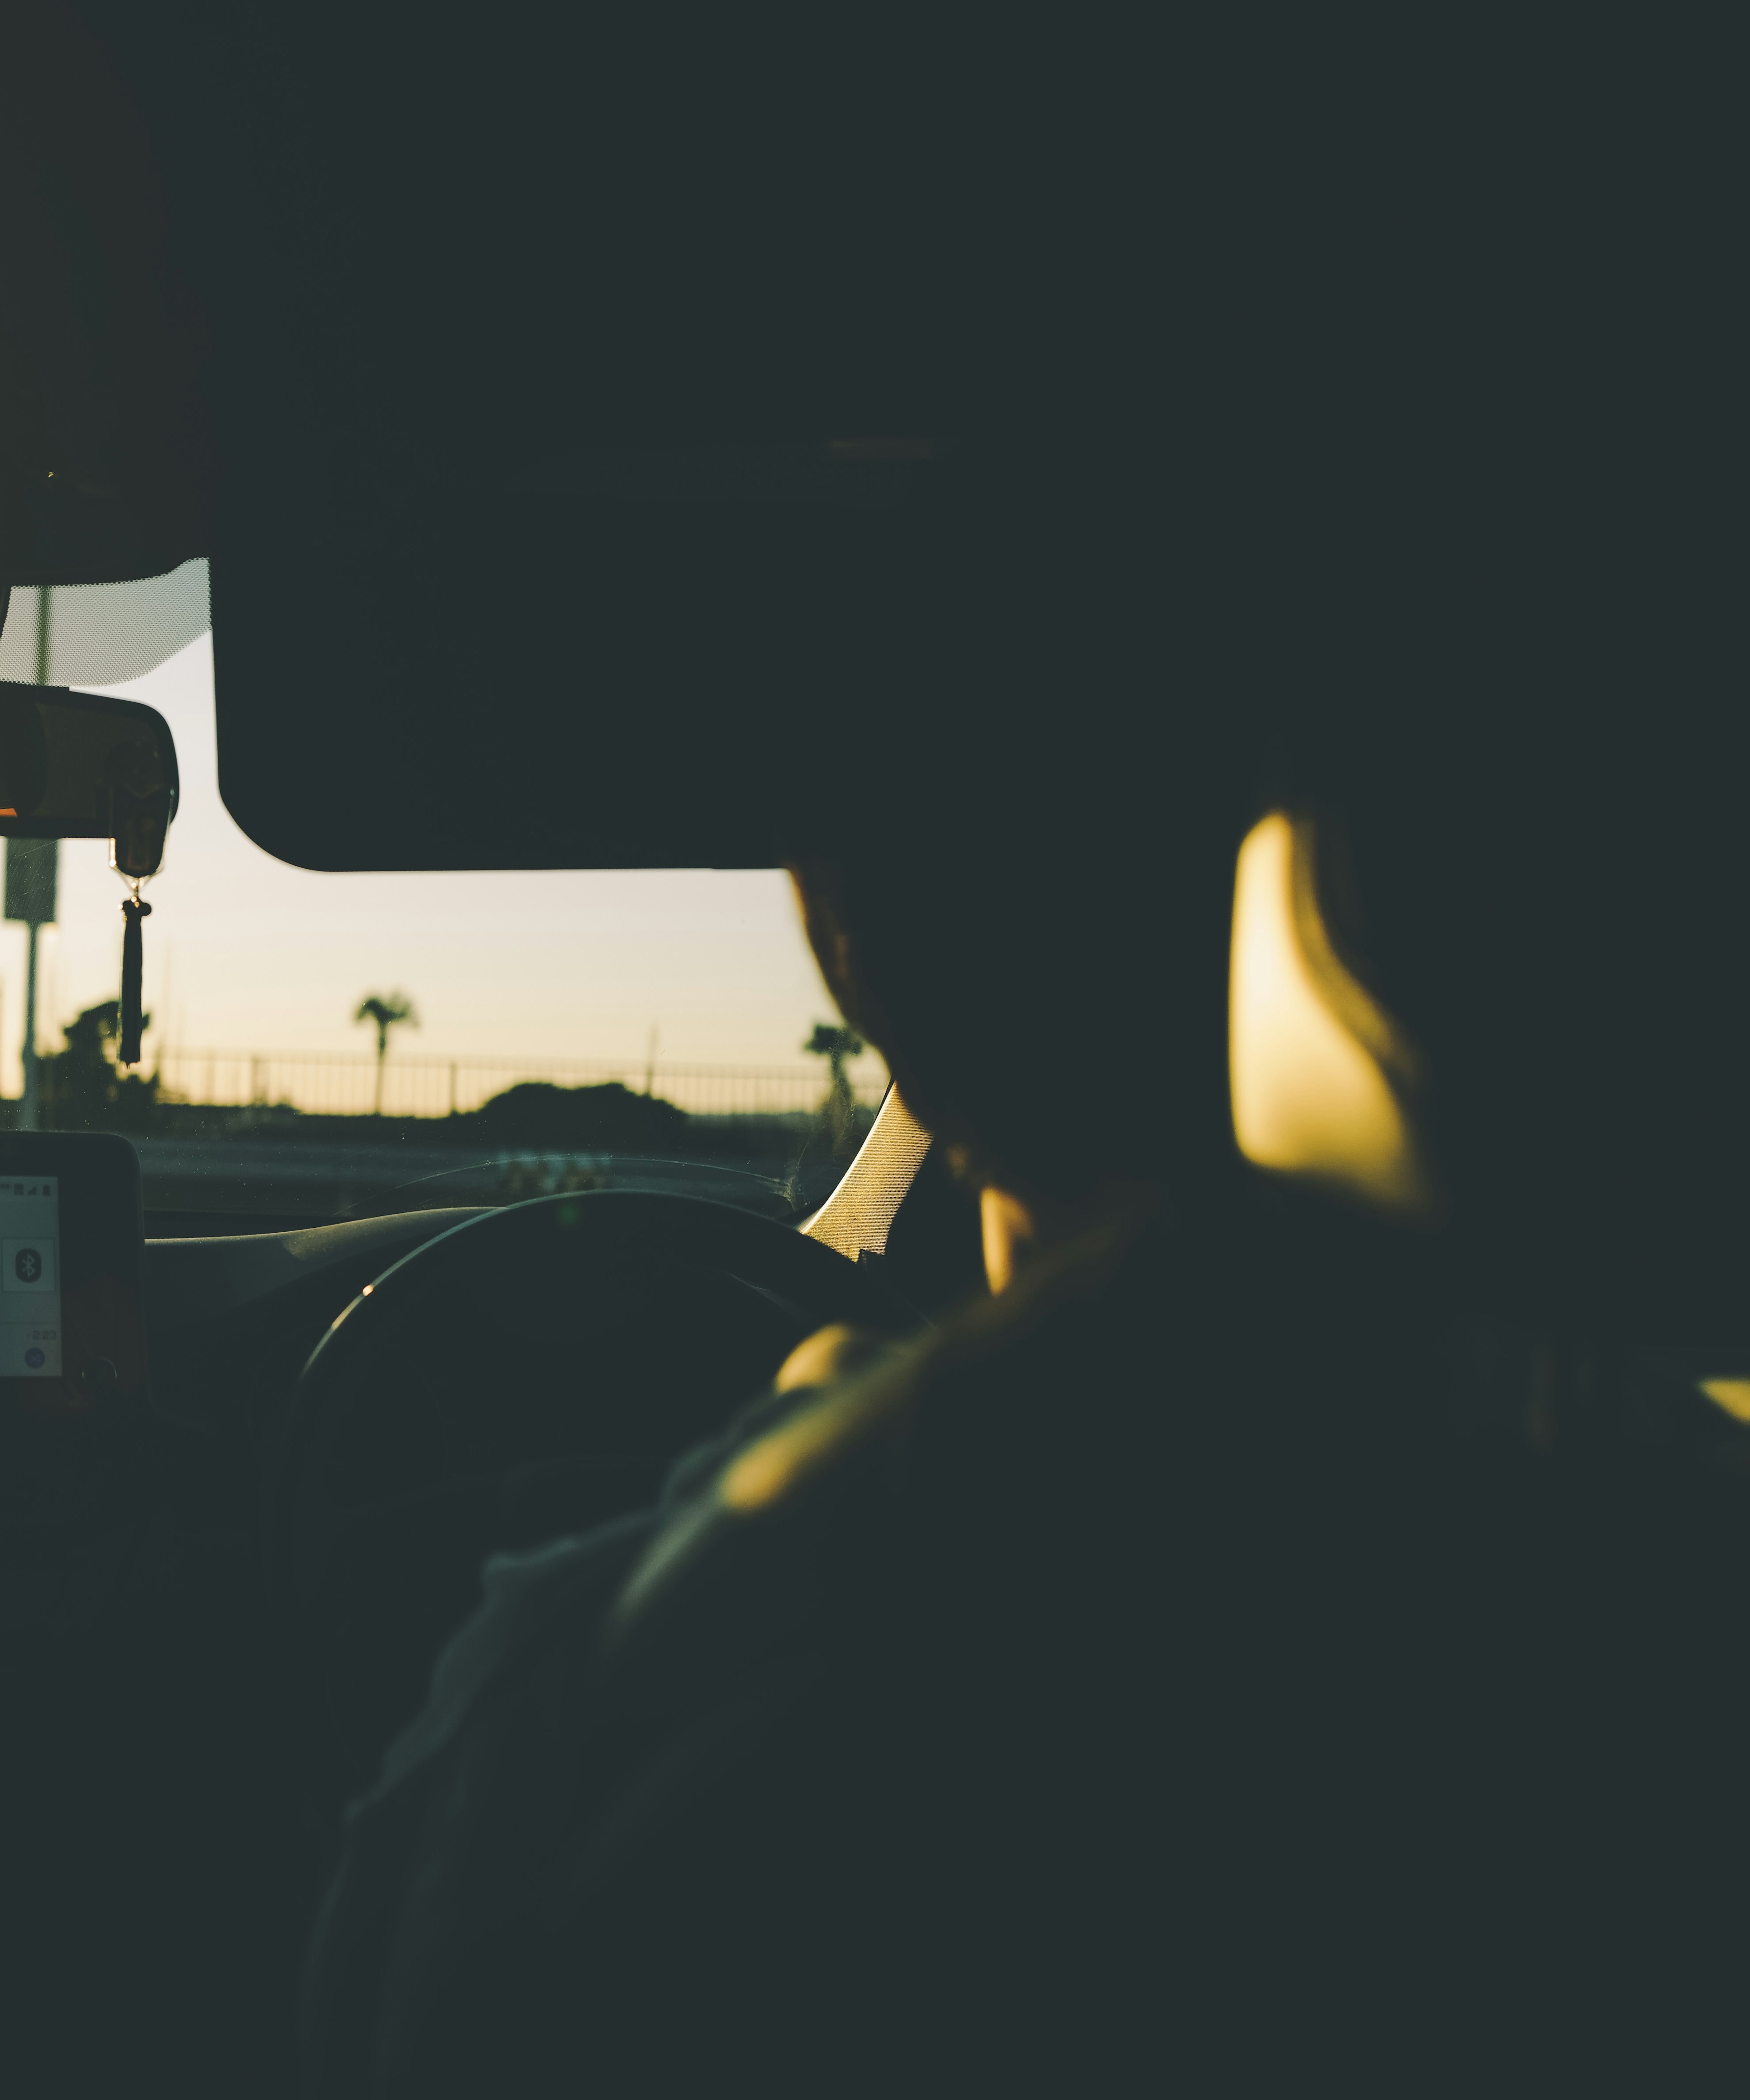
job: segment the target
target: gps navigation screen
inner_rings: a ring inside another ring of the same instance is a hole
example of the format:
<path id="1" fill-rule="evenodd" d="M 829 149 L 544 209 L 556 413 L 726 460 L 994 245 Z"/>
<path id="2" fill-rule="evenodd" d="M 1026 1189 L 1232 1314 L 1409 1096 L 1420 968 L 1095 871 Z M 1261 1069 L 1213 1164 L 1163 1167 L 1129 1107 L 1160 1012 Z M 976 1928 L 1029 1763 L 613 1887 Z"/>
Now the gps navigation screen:
<path id="1" fill-rule="evenodd" d="M 62 1369 L 59 1252 L 59 1181 L 57 1176 L 0 1181 L 0 1377 L 60 1377 Z"/>

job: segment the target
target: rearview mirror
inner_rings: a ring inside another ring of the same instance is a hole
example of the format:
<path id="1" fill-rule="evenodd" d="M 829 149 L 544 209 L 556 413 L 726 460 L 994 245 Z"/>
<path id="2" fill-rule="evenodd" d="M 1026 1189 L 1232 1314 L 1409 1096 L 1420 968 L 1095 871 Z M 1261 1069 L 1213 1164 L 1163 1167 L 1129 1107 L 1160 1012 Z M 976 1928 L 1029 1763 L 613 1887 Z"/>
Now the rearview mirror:
<path id="1" fill-rule="evenodd" d="M 0 682 L 0 838 L 106 837 L 110 840 L 112 864 L 125 876 L 140 880 L 158 869 L 178 801 L 179 779 L 174 743 L 168 724 L 156 711 L 143 704 L 55 687 Z"/>

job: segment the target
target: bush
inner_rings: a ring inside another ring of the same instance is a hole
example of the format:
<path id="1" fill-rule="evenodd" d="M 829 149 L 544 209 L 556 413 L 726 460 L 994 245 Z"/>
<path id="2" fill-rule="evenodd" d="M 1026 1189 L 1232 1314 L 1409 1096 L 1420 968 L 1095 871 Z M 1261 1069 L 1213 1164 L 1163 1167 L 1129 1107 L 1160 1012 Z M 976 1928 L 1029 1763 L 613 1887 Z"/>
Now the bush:
<path id="1" fill-rule="evenodd" d="M 67 1047 L 63 1052 L 42 1057 L 39 1065 L 41 1119 L 45 1127 L 74 1130 L 108 1130 L 139 1134 L 151 1123 L 159 1082 L 122 1071 L 114 1061 L 119 1028 L 119 1002 L 112 999 L 82 1012 L 64 1031 Z"/>
<path id="2" fill-rule="evenodd" d="M 685 1113 L 668 1101 L 633 1092 L 618 1083 L 569 1088 L 544 1082 L 520 1083 L 489 1101 L 471 1116 L 454 1119 L 485 1146 L 535 1147 L 610 1152 L 650 1152 L 681 1143 L 687 1121 Z"/>

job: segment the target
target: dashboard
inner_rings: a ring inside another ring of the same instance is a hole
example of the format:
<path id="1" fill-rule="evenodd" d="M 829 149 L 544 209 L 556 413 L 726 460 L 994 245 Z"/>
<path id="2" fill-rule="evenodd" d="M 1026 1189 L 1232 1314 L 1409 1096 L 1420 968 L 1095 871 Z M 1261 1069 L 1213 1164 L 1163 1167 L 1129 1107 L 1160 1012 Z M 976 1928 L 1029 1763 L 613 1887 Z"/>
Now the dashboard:
<path id="1" fill-rule="evenodd" d="M 835 1318 L 904 1330 L 982 1279 L 976 1213 L 893 1101 L 827 1206 L 796 1232 L 731 1207 L 663 1196 L 586 1195 L 591 1244 L 540 1251 L 515 1229 L 544 1206 L 463 1205 L 279 1230 L 147 1238 L 136 1158 L 121 1139 L 49 1132 L 0 1138 L 0 1646 L 11 1636 L 70 1657 L 88 1641 L 106 1643 L 152 1598 L 170 1620 L 193 1610 L 186 1566 L 140 1573 L 148 1538 L 179 1539 L 171 1560 L 217 1555 L 260 1667 L 291 1682 L 299 1643 L 320 1645 L 330 1683 L 314 1702 L 335 1706 L 344 1676 L 359 1755 L 337 1780 L 362 1784 L 388 1736 L 417 1708 L 436 1652 L 478 1595 L 482 1561 L 650 1505 L 679 1454 L 721 1433 L 809 1331 Z M 363 1327 L 377 1332 L 345 1390 L 328 1397 L 340 1432 L 310 1443 L 311 1357 L 364 1306 Z M 283 1577 L 289 1508 L 323 1510 L 320 1577 Z M 637 1239 L 651 1205 L 709 1241 Z M 412 1312 L 379 1317 L 400 1295 L 414 1255 L 441 1283 L 414 1290 Z"/>

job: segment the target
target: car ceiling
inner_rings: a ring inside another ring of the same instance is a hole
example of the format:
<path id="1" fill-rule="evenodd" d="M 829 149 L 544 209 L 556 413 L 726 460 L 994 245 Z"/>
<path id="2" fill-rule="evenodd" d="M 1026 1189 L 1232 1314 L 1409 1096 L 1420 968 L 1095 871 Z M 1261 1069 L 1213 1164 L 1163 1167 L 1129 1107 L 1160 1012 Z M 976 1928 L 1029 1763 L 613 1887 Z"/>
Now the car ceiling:
<path id="1" fill-rule="evenodd" d="M 660 35 L 588 11 L 515 3 L 497 11 L 83 1 L 32 9 L 14 67 L 51 84 L 3 148 L 27 232 L 0 296 L 0 572 L 16 585 L 106 582 L 165 574 L 196 554 L 210 558 L 222 789 L 243 828 L 283 858 L 325 867 L 763 863 L 804 845 L 796 814 L 820 799 L 784 757 L 804 739 L 821 769 L 824 686 L 869 618 L 909 492 L 968 416 L 1037 415 L 1037 377 L 1018 348 L 1043 339 L 1042 252 L 1054 246 L 1096 272 L 1102 249 L 1052 179 L 1051 132 L 1013 129 L 1007 150 L 963 122 L 968 76 L 937 55 L 762 36 L 738 22 Z"/>

